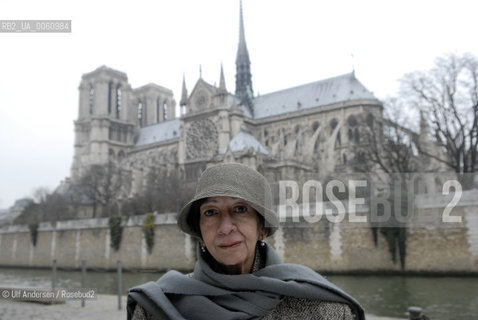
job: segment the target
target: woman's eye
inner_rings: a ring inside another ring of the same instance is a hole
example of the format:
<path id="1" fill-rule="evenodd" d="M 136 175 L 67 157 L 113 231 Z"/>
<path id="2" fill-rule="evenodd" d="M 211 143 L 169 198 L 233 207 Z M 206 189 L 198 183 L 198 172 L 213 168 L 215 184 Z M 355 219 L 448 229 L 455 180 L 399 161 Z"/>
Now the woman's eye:
<path id="1" fill-rule="evenodd" d="M 235 207 L 235 212 L 238 213 L 243 213 L 247 212 L 247 207 L 245 206 L 239 206 Z"/>
<path id="2" fill-rule="evenodd" d="M 215 210 L 213 209 L 207 209 L 209 210 L 205 210 L 203 213 L 204 216 L 213 216 L 215 214 Z"/>

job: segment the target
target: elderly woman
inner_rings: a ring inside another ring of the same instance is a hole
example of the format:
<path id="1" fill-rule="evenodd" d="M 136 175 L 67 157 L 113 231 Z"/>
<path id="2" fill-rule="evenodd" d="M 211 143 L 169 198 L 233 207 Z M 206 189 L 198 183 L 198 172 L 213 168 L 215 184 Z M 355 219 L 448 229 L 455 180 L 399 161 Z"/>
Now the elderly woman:
<path id="1" fill-rule="evenodd" d="M 199 180 L 194 198 L 178 214 L 178 224 L 181 230 L 199 239 L 198 260 L 192 274 L 184 275 L 176 271 L 169 271 L 156 282 L 150 282 L 130 290 L 128 298 L 128 319 L 265 319 L 365 319 L 363 309 L 353 298 L 312 270 L 304 266 L 292 264 L 283 264 L 275 252 L 263 239 L 273 234 L 278 224 L 277 216 L 271 210 L 271 192 L 269 184 L 263 176 L 256 171 L 240 164 L 223 164 L 207 168 Z"/>

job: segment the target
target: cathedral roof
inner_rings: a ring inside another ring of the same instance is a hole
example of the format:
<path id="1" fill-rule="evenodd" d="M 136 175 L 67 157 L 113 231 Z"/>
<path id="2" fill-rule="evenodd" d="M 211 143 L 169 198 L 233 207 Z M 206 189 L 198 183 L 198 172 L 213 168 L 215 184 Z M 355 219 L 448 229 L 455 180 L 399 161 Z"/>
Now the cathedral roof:
<path id="1" fill-rule="evenodd" d="M 141 128 L 138 140 L 135 146 L 141 146 L 160 142 L 179 137 L 179 131 L 180 123 L 179 119 L 173 119 L 167 121 L 161 122 L 157 124 L 144 127 Z"/>
<path id="2" fill-rule="evenodd" d="M 365 86 L 357 80 L 353 72 L 347 74 L 291 88 L 286 89 L 257 97 L 254 100 L 254 116 L 256 119 L 294 112 L 304 109 L 318 107 L 340 102 L 361 99 L 376 99 L 372 92 L 365 88 Z"/>
<path id="3" fill-rule="evenodd" d="M 269 153 L 265 147 L 252 135 L 242 130 L 234 136 L 229 143 L 227 147 L 220 152 L 222 154 L 226 153 L 227 149 L 231 150 L 234 154 L 236 152 L 240 152 L 248 150 L 251 148 L 255 151 L 259 152 L 263 154 L 268 155 Z"/>
<path id="4" fill-rule="evenodd" d="M 86 80 L 87 79 L 95 77 L 98 77 L 102 75 L 108 75 L 125 80 L 126 81 L 127 81 L 127 77 L 126 73 L 111 68 L 104 65 L 102 65 L 93 71 L 88 73 L 83 74 L 82 78 Z"/>
<path id="5" fill-rule="evenodd" d="M 140 92 L 155 91 L 157 90 L 165 92 L 172 93 L 172 90 L 161 86 L 154 83 L 150 83 L 134 89 L 134 91 L 138 93 Z"/>

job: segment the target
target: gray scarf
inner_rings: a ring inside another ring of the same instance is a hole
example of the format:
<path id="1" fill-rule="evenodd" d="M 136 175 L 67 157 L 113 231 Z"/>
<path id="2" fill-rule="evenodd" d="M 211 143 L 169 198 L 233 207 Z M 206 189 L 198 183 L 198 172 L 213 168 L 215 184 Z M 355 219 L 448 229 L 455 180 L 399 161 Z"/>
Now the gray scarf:
<path id="1" fill-rule="evenodd" d="M 200 320 L 247 319 L 259 319 L 274 309 L 281 301 L 282 297 L 289 296 L 300 298 L 318 299 L 323 301 L 347 303 L 360 320 L 365 319 L 363 309 L 353 298 L 309 268 L 304 266 L 293 264 L 283 264 L 278 256 L 270 246 L 264 247 L 265 267 L 251 274 L 229 275 L 214 272 L 198 252 L 198 260 L 194 269 L 193 277 L 186 276 L 176 271 L 169 271 L 156 282 L 150 282 L 131 289 L 128 296 L 128 319 L 131 318 L 137 303 L 159 319 L 196 319 Z"/>

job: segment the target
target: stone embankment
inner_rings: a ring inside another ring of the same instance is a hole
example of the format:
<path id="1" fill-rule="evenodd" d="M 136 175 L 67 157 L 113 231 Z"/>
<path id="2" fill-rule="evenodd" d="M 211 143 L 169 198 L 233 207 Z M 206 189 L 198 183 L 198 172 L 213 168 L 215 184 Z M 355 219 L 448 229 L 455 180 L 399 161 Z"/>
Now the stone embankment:
<path id="1" fill-rule="evenodd" d="M 323 273 L 384 272 L 434 273 L 447 274 L 478 274 L 478 189 L 465 191 L 457 203 L 452 203 L 453 197 L 434 194 L 417 195 L 415 202 L 415 211 L 408 217 L 406 246 L 405 269 L 393 261 L 385 236 L 379 232 L 375 242 L 369 221 L 357 222 L 355 217 L 367 218 L 368 209 L 364 207 L 353 212 L 348 212 L 341 223 L 332 223 L 326 218 L 313 222 L 294 222 L 291 217 L 281 224 L 275 234 L 267 240 L 277 251 L 284 262 L 302 264 Z M 118 250 L 112 248 L 108 219 L 90 219 L 39 223 L 34 244 L 29 225 L 12 225 L 0 227 L 0 266 L 15 267 L 35 267 L 50 268 L 55 260 L 59 268 L 79 269 L 85 259 L 89 268 L 115 270 L 119 260 L 125 269 L 160 270 L 190 270 L 194 267 L 196 242 L 189 236 L 180 231 L 176 224 L 176 213 L 155 215 L 154 244 L 151 251 L 147 247 L 143 230 L 144 216 L 135 216 L 123 220 L 122 239 Z"/>

